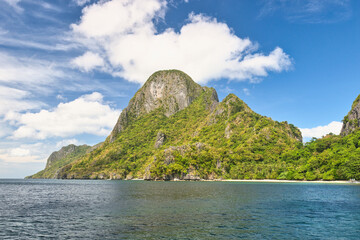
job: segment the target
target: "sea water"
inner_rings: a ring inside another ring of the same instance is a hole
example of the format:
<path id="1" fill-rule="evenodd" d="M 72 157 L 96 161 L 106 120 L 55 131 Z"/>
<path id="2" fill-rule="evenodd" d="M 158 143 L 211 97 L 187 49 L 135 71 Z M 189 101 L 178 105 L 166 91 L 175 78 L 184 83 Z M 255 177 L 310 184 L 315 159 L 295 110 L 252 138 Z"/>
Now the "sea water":
<path id="1" fill-rule="evenodd" d="M 360 239 L 360 185 L 346 184 L 288 183 L 210 182 L 161 182 L 127 181 L 75 180 L 11 180 L 1 179 L 0 184 L 0 239 Z"/>

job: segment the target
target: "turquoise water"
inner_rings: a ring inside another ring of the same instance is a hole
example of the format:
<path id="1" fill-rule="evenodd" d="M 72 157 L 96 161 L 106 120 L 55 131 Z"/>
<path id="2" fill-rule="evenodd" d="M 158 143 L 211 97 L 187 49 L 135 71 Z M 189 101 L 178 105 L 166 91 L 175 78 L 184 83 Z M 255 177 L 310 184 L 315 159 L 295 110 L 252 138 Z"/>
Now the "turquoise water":
<path id="1" fill-rule="evenodd" d="M 229 182 L 171 182 L 68 180 L 4 180 L 0 181 L 0 239 L 235 239 L 360 239 L 360 185 L 345 185 L 306 183 L 251 183 Z"/>

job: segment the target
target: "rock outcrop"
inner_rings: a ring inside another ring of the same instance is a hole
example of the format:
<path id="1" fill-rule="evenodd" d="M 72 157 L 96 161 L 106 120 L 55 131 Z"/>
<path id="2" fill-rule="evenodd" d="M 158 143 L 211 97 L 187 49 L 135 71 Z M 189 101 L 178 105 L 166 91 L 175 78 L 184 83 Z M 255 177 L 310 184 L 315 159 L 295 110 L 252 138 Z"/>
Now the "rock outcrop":
<path id="1" fill-rule="evenodd" d="M 54 163 L 64 158 L 70 154 L 74 152 L 77 146 L 73 144 L 70 144 L 70 145 L 62 147 L 59 151 L 56 151 L 54 152 L 48 157 L 46 167 L 44 168 L 50 168 L 53 164 Z"/>
<path id="2" fill-rule="evenodd" d="M 163 132 L 159 131 L 157 135 L 155 145 L 154 147 L 157 148 L 161 147 L 164 143 L 166 139 L 166 135 Z"/>
<path id="3" fill-rule="evenodd" d="M 87 153 L 92 151 L 99 147 L 102 144 L 100 143 L 92 147 L 87 145 L 85 145 L 77 146 L 73 144 L 68 145 L 63 147 L 58 151 L 53 152 L 48 158 L 47 161 L 45 169 L 31 176 L 27 177 L 28 178 L 59 178 L 59 174 L 61 173 L 63 167 L 75 160 L 83 156 Z"/>
<path id="4" fill-rule="evenodd" d="M 340 135 L 345 136 L 353 132 L 359 128 L 360 126 L 360 94 L 355 100 L 352 105 L 352 107 L 348 114 L 344 117 L 343 122 L 343 124 Z"/>
<path id="5" fill-rule="evenodd" d="M 159 71 L 150 76 L 143 86 L 130 101 L 127 107 L 122 112 L 112 132 L 109 137 L 109 141 L 113 142 L 118 134 L 126 128 L 131 121 L 158 108 L 162 108 L 166 117 L 168 117 L 189 106 L 204 90 L 200 85 L 195 83 L 188 75 L 181 71 L 175 70 L 162 70 L 164 71 Z"/>

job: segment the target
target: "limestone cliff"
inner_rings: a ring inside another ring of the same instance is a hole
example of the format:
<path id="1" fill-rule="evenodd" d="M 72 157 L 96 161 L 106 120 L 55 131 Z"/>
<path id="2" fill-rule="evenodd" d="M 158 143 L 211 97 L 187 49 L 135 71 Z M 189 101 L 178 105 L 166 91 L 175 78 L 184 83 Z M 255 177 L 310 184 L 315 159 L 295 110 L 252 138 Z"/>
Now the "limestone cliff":
<path id="1" fill-rule="evenodd" d="M 99 144 L 96 145 L 92 147 L 87 145 L 75 146 L 77 145 L 71 144 L 63 147 L 58 151 L 53 152 L 53 153 L 48 157 L 45 169 L 31 176 L 27 177 L 28 178 L 58 178 L 58 173 L 61 168 L 75 160 L 76 160 L 100 146 Z"/>
<path id="2" fill-rule="evenodd" d="M 355 100 L 352 105 L 352 107 L 348 114 L 344 117 L 343 121 L 343 125 L 341 131 L 341 135 L 344 136 L 345 136 L 353 132 L 360 127 L 360 94 Z"/>
<path id="3" fill-rule="evenodd" d="M 113 142 L 118 134 L 127 127 L 130 121 L 133 121 L 140 116 L 148 113 L 158 108 L 162 107 L 166 116 L 168 117 L 185 108 L 191 104 L 204 90 L 201 86 L 197 84 L 185 73 L 177 70 L 166 70 L 156 72 L 150 76 L 143 86 L 130 101 L 127 107 L 122 112 L 112 132 L 109 137 L 109 141 Z M 217 100 L 217 95 L 215 97 Z"/>
<path id="4" fill-rule="evenodd" d="M 48 168 L 52 167 L 53 163 L 54 163 L 64 158 L 70 154 L 74 152 L 77 147 L 76 145 L 72 144 L 70 144 L 70 145 L 62 147 L 59 151 L 56 151 L 51 154 L 48 158 L 47 161 L 46 168 Z"/>

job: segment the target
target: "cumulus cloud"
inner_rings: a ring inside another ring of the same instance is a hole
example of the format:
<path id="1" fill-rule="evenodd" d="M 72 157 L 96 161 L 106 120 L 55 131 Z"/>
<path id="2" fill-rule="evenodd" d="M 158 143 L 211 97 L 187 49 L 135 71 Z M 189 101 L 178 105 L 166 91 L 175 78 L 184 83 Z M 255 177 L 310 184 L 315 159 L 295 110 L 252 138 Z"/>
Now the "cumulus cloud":
<path id="1" fill-rule="evenodd" d="M 97 67 L 105 66 L 104 65 L 104 61 L 98 54 L 88 51 L 83 55 L 76 58 L 72 60 L 72 63 L 76 66 L 81 70 L 87 72 Z"/>
<path id="2" fill-rule="evenodd" d="M 113 0 L 89 5 L 83 9 L 80 21 L 76 24 L 71 25 L 75 39 L 94 52 L 104 57 L 107 63 L 106 70 L 115 76 L 121 77 L 133 82 L 142 83 L 154 72 L 161 69 L 179 69 L 188 73 L 196 82 L 203 83 L 214 79 L 225 78 L 242 81 L 244 80 L 259 81 L 259 78 L 267 76 L 270 71 L 279 72 L 288 69 L 291 65 L 291 59 L 281 48 L 277 47 L 268 54 L 257 52 L 258 45 L 246 38 L 239 38 L 226 23 L 219 22 L 214 18 L 192 13 L 188 16 L 187 23 L 182 26 L 178 32 L 171 27 L 161 32 L 157 32 L 155 22 L 164 17 L 166 9 L 167 2 L 162 0 Z M 87 71 L 97 66 L 89 64 Z M 80 64 L 79 69 L 85 69 Z"/>
<path id="3" fill-rule="evenodd" d="M 313 128 L 300 128 L 301 133 L 304 138 L 310 138 L 314 137 L 316 138 L 320 138 L 330 133 L 336 134 L 340 134 L 341 129 L 342 127 L 342 123 L 340 122 L 334 121 L 324 126 L 320 126 Z"/>
<path id="4" fill-rule="evenodd" d="M 18 114 L 12 118 L 9 116 L 6 121 L 14 121 L 18 127 L 13 133 L 12 138 L 16 139 L 25 138 L 45 139 L 51 137 L 67 137 L 85 133 L 101 136 L 107 136 L 115 124 L 120 112 L 120 111 L 112 108 L 103 101 L 103 96 L 97 92 L 82 96 L 70 102 L 65 103 L 61 103 L 55 108 L 51 110 L 42 110 L 36 113 L 30 113 Z"/>
<path id="5" fill-rule="evenodd" d="M 110 1 L 102 1 L 86 7 L 83 9 L 80 24 L 72 24 L 71 26 L 75 32 L 80 33 L 88 37 L 103 37 L 115 35 L 132 33 L 136 30 L 143 28 L 151 28 L 146 30 L 154 31 L 152 20 L 155 16 L 163 16 L 166 5 L 166 2 L 162 0 L 114 0 Z"/>

